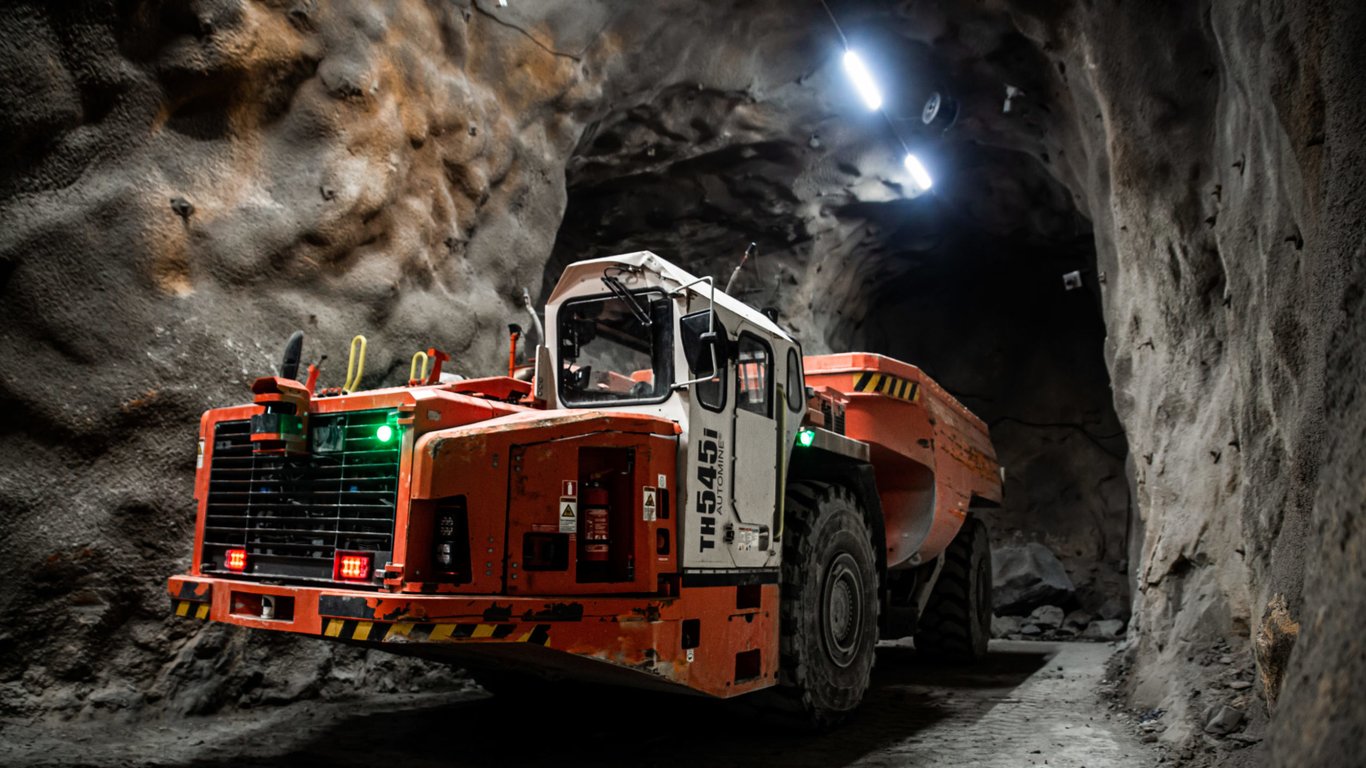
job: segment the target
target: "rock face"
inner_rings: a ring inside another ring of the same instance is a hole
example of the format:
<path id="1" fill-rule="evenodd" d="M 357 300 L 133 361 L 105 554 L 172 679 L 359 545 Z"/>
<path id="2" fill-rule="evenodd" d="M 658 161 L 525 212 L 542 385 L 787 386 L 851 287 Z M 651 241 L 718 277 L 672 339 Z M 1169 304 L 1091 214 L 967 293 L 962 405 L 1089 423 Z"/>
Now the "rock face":
<path id="1" fill-rule="evenodd" d="M 1092 623 L 1086 627 L 1081 636 L 1088 639 L 1111 640 L 1119 638 L 1124 632 L 1124 622 L 1117 620 L 1101 620 Z"/>
<path id="2" fill-rule="evenodd" d="M 0 708 L 67 706 L 51 699 L 55 686 L 68 686 L 70 704 L 124 676 L 146 682 L 161 675 L 156 697 L 203 684 L 177 674 L 171 655 L 193 641 L 191 628 L 165 623 L 164 576 L 186 566 L 192 532 L 192 439 L 198 412 L 211 404 L 241 401 L 251 378 L 269 372 L 288 328 L 307 330 L 306 357 L 331 354 L 323 378 L 335 384 L 346 338 L 359 331 L 372 337 L 369 383 L 381 382 L 417 348 L 433 344 L 453 352 L 458 372 L 478 371 L 502 342 L 480 329 L 500 326 L 518 287 L 538 275 L 564 206 L 560 169 L 578 134 L 571 115 L 599 94 L 574 57 L 548 54 L 528 35 L 502 27 L 479 7 L 351 2 L 274 6 L 243 2 L 147 3 L 70 8 L 13 3 L 0 12 L 0 163 L 0 357 L 0 398 L 11 417 L 0 435 L 3 554 L 26 575 L 7 587 L 0 638 Z M 297 651 L 316 669 L 331 653 L 315 647 Z M 238 652 L 278 642 L 253 637 Z"/>
<path id="3" fill-rule="evenodd" d="M 494 368 L 515 295 L 576 257 L 647 246 L 702 273 L 725 275 L 746 242 L 758 240 L 762 255 L 736 291 L 756 305 L 774 305 L 810 351 L 860 346 L 916 359 L 989 420 L 1009 469 L 1010 506 L 996 513 L 997 541 L 1055 548 L 1097 614 L 1128 577 L 1134 589 L 1130 697 L 1202 729 L 1204 711 L 1188 702 L 1190 658 L 1223 641 L 1257 652 L 1258 674 L 1272 710 L 1271 751 L 1282 764 L 1329 765 L 1361 739 L 1366 683 L 1359 596 L 1366 583 L 1366 530 L 1360 524 L 1366 476 L 1366 245 L 1362 236 L 1366 7 L 1356 2 L 1008 3 L 839 6 L 850 35 L 890 72 L 887 103 L 916 106 L 932 84 L 951 89 L 963 106 L 956 126 L 941 138 L 895 116 L 938 180 L 935 194 L 912 199 L 894 139 L 848 95 L 837 65 L 838 43 L 820 9 L 763 1 L 706 14 L 688 2 L 496 4 L 151 2 L 110 5 L 9 4 L 0 14 L 0 393 L 10 418 L 0 430 L 0 555 L 16 566 L 0 609 L 0 705 L 12 712 L 137 704 L 129 688 L 175 703 L 270 700 L 246 675 L 192 684 L 173 662 L 218 632 L 165 621 L 161 579 L 188 558 L 193 431 L 201 408 L 240 399 L 292 328 L 308 331 L 305 355 L 331 354 L 324 378 L 335 378 L 345 340 L 360 330 L 372 337 L 370 384 L 397 379 L 410 351 L 433 343 L 453 353 L 462 374 Z M 319 669 L 277 695 L 309 695 L 371 663 L 326 647 L 244 634 L 223 644 L 224 663 Z M 1081 270 L 1084 290 L 1062 292 L 1061 272 Z M 1024 92 L 1003 112 L 1006 85 Z"/>
<path id="4" fill-rule="evenodd" d="M 993 606 L 996 612 L 1004 614 L 1024 614 L 1038 606 L 1069 602 L 1073 596 L 1074 588 L 1061 563 L 1046 546 L 1036 543 L 1031 543 L 1023 546 L 996 548 L 992 554 L 993 576 Z M 1058 615 L 1059 623 L 1063 617 Z"/>

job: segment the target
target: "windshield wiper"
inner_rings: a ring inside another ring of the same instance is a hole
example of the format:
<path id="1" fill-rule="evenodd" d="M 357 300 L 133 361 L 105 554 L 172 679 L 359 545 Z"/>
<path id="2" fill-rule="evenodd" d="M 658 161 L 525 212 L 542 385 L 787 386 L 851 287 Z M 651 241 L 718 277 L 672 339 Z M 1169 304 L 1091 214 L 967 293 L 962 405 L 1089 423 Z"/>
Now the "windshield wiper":
<path id="1" fill-rule="evenodd" d="M 625 302 L 641 325 L 647 328 L 652 327 L 652 321 L 644 307 L 640 304 L 638 300 L 621 282 L 616 276 L 602 276 L 602 281 L 614 296 Z"/>

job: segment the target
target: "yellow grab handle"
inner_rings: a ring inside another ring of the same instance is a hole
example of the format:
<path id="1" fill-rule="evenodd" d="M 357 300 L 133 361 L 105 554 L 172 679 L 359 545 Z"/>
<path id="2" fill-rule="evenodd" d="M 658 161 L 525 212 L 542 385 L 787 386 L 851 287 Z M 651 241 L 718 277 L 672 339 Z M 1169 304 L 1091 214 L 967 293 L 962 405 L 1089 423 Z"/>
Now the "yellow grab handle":
<path id="1" fill-rule="evenodd" d="M 422 351 L 418 351 L 413 355 L 410 367 L 410 372 L 409 381 L 425 381 L 428 375 L 430 361 L 428 355 Z"/>
<path id="2" fill-rule="evenodd" d="M 367 341 L 363 335 L 357 335 L 351 341 L 346 380 L 342 388 L 344 393 L 349 393 L 356 390 L 359 385 L 363 374 Z"/>

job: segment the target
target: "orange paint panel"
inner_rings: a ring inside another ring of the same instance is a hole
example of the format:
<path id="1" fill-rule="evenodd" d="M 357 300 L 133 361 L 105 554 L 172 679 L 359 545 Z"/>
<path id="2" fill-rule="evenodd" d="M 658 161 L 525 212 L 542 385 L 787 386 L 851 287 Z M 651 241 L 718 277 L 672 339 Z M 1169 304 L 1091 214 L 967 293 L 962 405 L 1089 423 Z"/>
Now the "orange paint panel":
<path id="1" fill-rule="evenodd" d="M 657 592 L 659 574 L 676 570 L 671 557 L 661 562 L 655 555 L 656 529 L 666 529 L 673 549 L 673 519 L 645 524 L 638 508 L 640 487 L 654 484 L 661 473 L 671 480 L 675 471 L 675 423 L 645 415 L 571 411 L 521 413 L 464 427 L 431 432 L 418 439 L 411 496 L 421 501 L 465 496 L 473 577 L 469 583 L 441 587 L 455 593 L 573 592 L 582 593 Z M 636 456 L 628 493 L 622 495 L 632 506 L 617 512 L 637 525 L 633 537 L 622 531 L 621 541 L 633 540 L 633 576 L 594 583 L 577 579 L 578 534 L 570 534 L 566 571 L 527 571 L 524 566 L 525 533 L 558 533 L 559 496 L 565 481 L 583 482 L 578 473 L 580 447 L 634 449 Z M 423 592 L 429 585 L 409 582 L 403 589 Z"/>
<path id="2" fill-rule="evenodd" d="M 836 389 L 848 399 L 845 415 L 845 434 L 869 444 L 886 526 L 889 567 L 931 559 L 941 554 L 960 528 L 972 496 L 995 502 L 1001 501 L 1002 488 L 995 453 L 985 424 L 914 365 L 873 354 L 852 353 L 805 357 L 804 368 L 808 384 Z"/>

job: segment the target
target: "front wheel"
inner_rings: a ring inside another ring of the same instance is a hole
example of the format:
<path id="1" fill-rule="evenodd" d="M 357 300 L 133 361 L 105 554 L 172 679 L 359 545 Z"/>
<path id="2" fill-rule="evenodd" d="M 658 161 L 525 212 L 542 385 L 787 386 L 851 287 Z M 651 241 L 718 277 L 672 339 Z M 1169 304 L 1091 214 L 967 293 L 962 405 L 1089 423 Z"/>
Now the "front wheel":
<path id="1" fill-rule="evenodd" d="M 800 703 L 802 710 L 819 725 L 835 724 L 860 703 L 869 685 L 878 631 L 878 576 L 871 538 L 861 506 L 851 492 L 838 485 L 819 483 L 792 483 L 787 491 L 781 611 L 781 685 L 783 692 Z"/>

